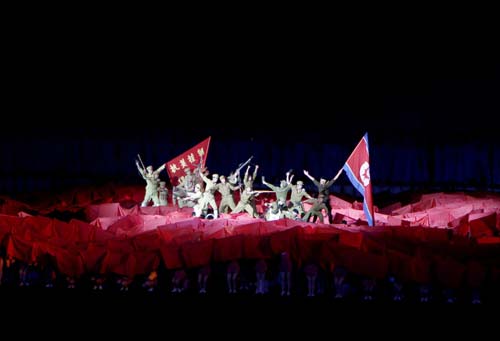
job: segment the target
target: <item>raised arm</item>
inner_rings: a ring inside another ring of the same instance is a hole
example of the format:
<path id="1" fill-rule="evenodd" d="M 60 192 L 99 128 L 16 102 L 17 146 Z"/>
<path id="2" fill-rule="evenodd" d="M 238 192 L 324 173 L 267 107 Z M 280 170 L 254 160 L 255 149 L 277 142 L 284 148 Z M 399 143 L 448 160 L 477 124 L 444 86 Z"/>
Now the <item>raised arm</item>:
<path id="1" fill-rule="evenodd" d="M 265 177 L 263 175 L 262 178 L 262 183 L 274 191 L 278 190 L 277 189 L 277 187 L 265 181 Z"/>
<path id="2" fill-rule="evenodd" d="M 139 163 L 140 162 L 136 160 L 135 163 L 137 167 L 138 171 L 142 173 L 143 171 Z"/>
<path id="3" fill-rule="evenodd" d="M 257 165 L 256 164 L 253 175 L 253 179 L 257 179 L 256 178 L 258 172 L 259 166 Z"/>
<path id="4" fill-rule="evenodd" d="M 338 178 L 342 172 L 342 168 L 333 178 L 326 183 L 326 187 L 329 187 L 333 185 L 333 184 Z"/>
<path id="5" fill-rule="evenodd" d="M 336 174 L 334 178 L 331 179 L 328 183 L 329 186 L 331 186 L 338 178 L 341 174 L 343 170 L 343 168 L 341 168 L 337 174 Z"/>
<path id="6" fill-rule="evenodd" d="M 247 182 L 248 180 L 250 166 L 247 166 L 247 168 L 244 175 L 244 182 Z"/>
<path id="7" fill-rule="evenodd" d="M 207 177 L 206 176 L 200 169 L 199 172 L 199 173 L 204 182 L 208 184 L 212 183 L 212 180 Z"/>
<path id="8" fill-rule="evenodd" d="M 315 181 L 316 179 L 312 176 L 311 176 L 307 170 L 302 171 L 304 172 L 304 173 L 311 181 Z"/>
<path id="9" fill-rule="evenodd" d="M 136 160 L 135 162 L 138 170 L 142 177 L 145 179 L 145 173 L 144 169 L 140 166 L 138 161 Z"/>
<path id="10" fill-rule="evenodd" d="M 158 173 L 159 173 L 163 170 L 165 169 L 166 165 L 167 164 L 162 164 L 158 169 L 153 172 Z"/>

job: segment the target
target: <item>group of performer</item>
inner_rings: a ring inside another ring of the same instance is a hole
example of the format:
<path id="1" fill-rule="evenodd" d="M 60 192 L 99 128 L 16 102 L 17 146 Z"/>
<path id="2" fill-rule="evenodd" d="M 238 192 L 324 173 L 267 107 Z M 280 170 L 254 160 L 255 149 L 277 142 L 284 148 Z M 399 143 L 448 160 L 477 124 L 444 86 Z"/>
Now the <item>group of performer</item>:
<path id="1" fill-rule="evenodd" d="M 329 189 L 340 174 L 328 181 L 322 178 L 318 181 L 305 170 L 302 172 L 317 186 L 318 194 L 315 198 L 305 190 L 303 181 L 292 182 L 294 176 L 291 170 L 287 172 L 284 180 L 277 186 L 267 182 L 264 176 L 262 176 L 262 184 L 268 187 L 270 191 L 254 190 L 254 183 L 260 166 L 255 165 L 253 173 L 250 174 L 251 165 L 248 164 L 251 158 L 242 165 L 247 166 L 242 182 L 240 176 L 241 166 L 227 177 L 213 173 L 210 178 L 208 170 L 199 165 L 192 171 L 189 167 L 183 170 L 185 174 L 180 180 L 179 184 L 173 187 L 172 198 L 172 204 L 180 207 L 193 207 L 194 216 L 208 218 L 210 213 L 212 218 L 217 219 L 220 213 L 235 213 L 246 212 L 252 217 L 258 218 L 255 200 L 260 193 L 275 193 L 276 200 L 266 204 L 267 210 L 263 217 L 267 220 L 275 220 L 283 218 L 309 220 L 312 216 L 314 221 L 318 219 L 323 223 L 323 209 L 328 215 L 329 224 L 332 220 L 329 198 Z M 148 206 L 152 200 L 154 206 L 161 206 L 168 205 L 168 190 L 165 182 L 160 180 L 159 174 L 165 168 L 165 164 L 154 171 L 153 166 L 144 167 L 143 163 L 136 160 L 136 165 L 141 176 L 145 179 L 147 184 L 144 199 L 140 206 Z M 233 193 L 238 190 L 240 191 L 240 199 L 238 204 L 235 203 Z M 215 192 L 221 193 L 221 200 L 218 207 L 215 198 Z M 305 213 L 303 202 L 311 203 L 309 210 Z M 289 201 L 287 200 L 289 193 L 291 193 Z"/>

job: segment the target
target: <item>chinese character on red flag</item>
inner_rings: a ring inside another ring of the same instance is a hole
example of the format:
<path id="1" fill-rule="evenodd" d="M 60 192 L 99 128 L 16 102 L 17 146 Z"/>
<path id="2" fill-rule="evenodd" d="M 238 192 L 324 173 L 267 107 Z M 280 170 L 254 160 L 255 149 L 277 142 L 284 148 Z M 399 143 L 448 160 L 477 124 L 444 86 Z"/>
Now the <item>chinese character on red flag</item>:
<path id="1" fill-rule="evenodd" d="M 184 169 L 188 167 L 192 171 L 201 164 L 201 168 L 204 168 L 207 156 L 211 137 L 208 138 L 166 163 L 166 168 L 172 185 L 177 186 L 180 180 L 185 174 Z"/>

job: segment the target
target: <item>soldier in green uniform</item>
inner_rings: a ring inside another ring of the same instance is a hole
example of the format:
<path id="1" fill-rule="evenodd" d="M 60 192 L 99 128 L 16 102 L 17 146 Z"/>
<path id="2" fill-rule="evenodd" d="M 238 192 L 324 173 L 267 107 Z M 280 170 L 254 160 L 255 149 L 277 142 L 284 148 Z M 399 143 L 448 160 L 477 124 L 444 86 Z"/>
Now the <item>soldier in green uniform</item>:
<path id="1" fill-rule="evenodd" d="M 304 213 L 303 205 L 301 200 L 305 197 L 309 199 L 313 199 L 313 197 L 307 193 L 305 189 L 303 187 L 303 182 L 299 180 L 300 181 L 297 181 L 296 185 L 291 185 L 291 196 L 290 201 L 291 207 L 288 209 L 292 211 L 297 211 L 298 218 L 301 218 Z"/>
<path id="2" fill-rule="evenodd" d="M 286 180 L 281 180 L 280 182 L 280 186 L 275 186 L 265 181 L 265 177 L 263 175 L 262 178 L 262 183 L 268 187 L 275 192 L 278 205 L 280 210 L 286 209 L 286 204 L 288 192 L 292 189 L 291 183 L 290 174 L 288 171 L 286 174 Z"/>
<path id="3" fill-rule="evenodd" d="M 233 212 L 236 207 L 234 200 L 232 191 L 237 190 L 241 187 L 240 186 L 236 186 L 226 181 L 226 177 L 222 174 L 219 179 L 220 179 L 220 183 L 217 184 L 217 189 L 221 194 L 222 197 L 219 206 L 219 213 L 228 213 L 228 208 Z"/>
<path id="4" fill-rule="evenodd" d="M 324 203 L 324 195 L 320 193 L 317 198 L 310 199 L 305 202 L 312 203 L 311 207 L 305 215 L 303 219 L 303 220 L 307 222 L 310 218 L 312 216 L 314 216 L 313 222 L 315 222 L 318 217 L 321 223 L 323 223 L 324 222 L 322 210 L 328 210 L 327 206 Z"/>
<path id="5" fill-rule="evenodd" d="M 253 203 L 255 202 L 254 198 L 261 193 L 254 191 L 252 191 L 250 187 L 247 187 L 241 194 L 240 200 L 233 213 L 239 213 L 243 211 L 245 211 L 251 215 L 253 217 L 258 218 L 258 215 L 254 207 Z"/>
<path id="6" fill-rule="evenodd" d="M 244 173 L 244 178 L 243 180 L 245 189 L 249 187 L 251 191 L 253 188 L 253 184 L 258 172 L 259 167 L 260 166 L 256 165 L 254 170 L 253 175 L 251 175 L 249 174 L 250 168 L 251 166 L 249 165 L 246 170 L 245 175 Z"/>
<path id="7" fill-rule="evenodd" d="M 159 173 L 165 168 L 165 163 L 156 170 L 153 170 L 153 166 L 147 166 L 145 169 L 141 167 L 138 161 L 136 161 L 136 165 L 139 172 L 147 184 L 146 187 L 144 199 L 140 206 L 144 207 L 147 206 L 152 199 L 154 206 L 160 206 L 158 195 L 158 185 L 160 181 L 159 177 Z"/>
<path id="8" fill-rule="evenodd" d="M 327 182 L 326 179 L 322 178 L 318 181 L 312 176 L 311 176 L 307 170 L 303 170 L 304 174 L 315 184 L 318 190 L 318 198 L 321 193 L 324 201 L 325 202 L 323 202 L 327 208 L 327 211 L 329 219 L 329 223 L 331 223 L 332 219 L 331 209 L 329 197 L 329 189 L 333 184 L 336 180 L 340 173 L 338 174 L 333 178 Z"/>
<path id="9" fill-rule="evenodd" d="M 255 178 L 256 178 L 259 167 L 260 166 L 256 165 L 252 176 L 249 173 L 250 169 L 250 165 L 249 164 L 244 175 L 243 184 L 244 182 L 244 189 L 248 188 L 250 192 L 253 191 L 253 185 Z M 249 200 L 250 200 L 250 204 L 252 207 L 254 213 L 256 216 L 257 212 L 255 198 L 255 196 L 251 196 Z"/>

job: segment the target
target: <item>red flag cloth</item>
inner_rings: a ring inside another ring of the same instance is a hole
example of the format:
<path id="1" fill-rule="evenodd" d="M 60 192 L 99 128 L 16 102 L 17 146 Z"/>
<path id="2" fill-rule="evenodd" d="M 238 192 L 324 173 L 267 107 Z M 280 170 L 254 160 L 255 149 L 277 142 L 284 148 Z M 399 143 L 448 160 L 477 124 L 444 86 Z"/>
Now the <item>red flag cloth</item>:
<path id="1" fill-rule="evenodd" d="M 170 161 L 166 163 L 166 169 L 169 175 L 170 181 L 173 186 L 177 186 L 185 174 L 184 169 L 188 167 L 192 171 L 201 163 L 202 169 L 205 165 L 209 147 L 211 137 L 208 138 L 196 145 Z"/>
<path id="2" fill-rule="evenodd" d="M 187 268 L 191 268 L 209 265 L 211 261 L 213 250 L 214 240 L 204 240 L 197 242 L 188 242 L 181 245 L 181 251 L 184 262 Z"/>
<path id="3" fill-rule="evenodd" d="M 368 133 L 366 133 L 356 147 L 346 162 L 343 168 L 346 172 L 352 184 L 364 197 L 363 207 L 369 225 L 374 226 L 374 215 L 372 191 L 372 187 L 370 175 L 369 145 L 368 142 Z"/>

